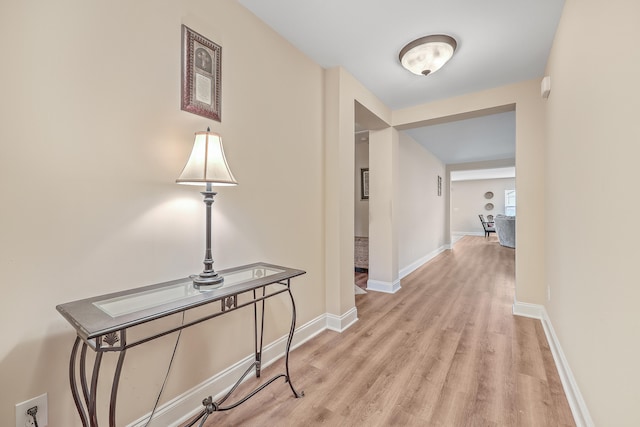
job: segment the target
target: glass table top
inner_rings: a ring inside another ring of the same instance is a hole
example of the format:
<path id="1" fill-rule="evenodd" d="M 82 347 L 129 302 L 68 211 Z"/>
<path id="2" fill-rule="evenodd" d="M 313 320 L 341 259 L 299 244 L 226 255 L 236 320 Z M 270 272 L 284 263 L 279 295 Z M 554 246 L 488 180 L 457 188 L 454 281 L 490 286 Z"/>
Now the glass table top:
<path id="1" fill-rule="evenodd" d="M 195 288 L 190 278 L 184 279 L 184 281 L 156 289 L 141 291 L 131 295 L 125 295 L 93 302 L 93 305 L 112 317 L 116 317 L 178 301 L 202 294 L 204 292 L 213 292 L 256 279 L 263 278 L 284 272 L 286 270 L 258 265 L 226 273 L 219 273 L 225 280 L 219 285 L 210 287 L 204 286 L 199 288 Z"/>
<path id="2" fill-rule="evenodd" d="M 107 333 L 124 329 L 213 302 L 223 300 L 230 296 L 236 295 L 270 285 L 288 286 L 287 280 L 306 273 L 304 271 L 265 263 L 256 263 L 239 267 L 217 271 L 224 279 L 222 284 L 197 288 L 193 286 L 192 278 L 185 278 L 80 300 L 58 305 L 56 308 L 77 331 L 78 335 L 87 340 Z"/>

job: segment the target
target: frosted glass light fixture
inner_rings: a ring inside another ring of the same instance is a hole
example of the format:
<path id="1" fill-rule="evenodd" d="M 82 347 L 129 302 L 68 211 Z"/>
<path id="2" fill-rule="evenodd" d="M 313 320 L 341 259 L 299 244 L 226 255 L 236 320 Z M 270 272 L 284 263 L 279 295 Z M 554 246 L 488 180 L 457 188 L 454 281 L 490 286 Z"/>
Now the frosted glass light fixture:
<path id="1" fill-rule="evenodd" d="M 176 182 L 181 184 L 200 185 L 206 185 L 206 190 L 202 192 L 206 206 L 206 246 L 203 272 L 193 278 L 194 287 L 199 288 L 204 286 L 209 288 L 222 286 L 223 278 L 214 271 L 211 247 L 211 206 L 217 193 L 212 190 L 213 185 L 220 186 L 238 185 L 230 169 L 224 154 L 221 136 L 216 133 L 210 132 L 208 128 L 206 132 L 197 132 L 191 154 L 181 174 Z"/>
<path id="2" fill-rule="evenodd" d="M 455 39 L 447 35 L 430 35 L 415 40 L 406 45 L 399 53 L 399 58 L 402 66 L 411 72 L 417 75 L 428 75 L 435 72 L 451 59 L 457 47 L 457 43 Z"/>

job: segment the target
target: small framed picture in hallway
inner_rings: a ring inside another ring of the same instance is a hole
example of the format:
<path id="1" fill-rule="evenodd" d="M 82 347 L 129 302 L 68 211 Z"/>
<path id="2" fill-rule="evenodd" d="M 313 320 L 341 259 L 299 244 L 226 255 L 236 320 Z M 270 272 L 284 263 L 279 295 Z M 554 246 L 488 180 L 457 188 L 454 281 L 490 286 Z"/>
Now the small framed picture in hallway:
<path id="1" fill-rule="evenodd" d="M 368 200 L 369 198 L 369 168 L 361 168 L 361 200 Z"/>
<path id="2" fill-rule="evenodd" d="M 438 196 L 442 196 L 442 180 L 441 176 L 438 175 L 437 178 L 437 194 Z"/>

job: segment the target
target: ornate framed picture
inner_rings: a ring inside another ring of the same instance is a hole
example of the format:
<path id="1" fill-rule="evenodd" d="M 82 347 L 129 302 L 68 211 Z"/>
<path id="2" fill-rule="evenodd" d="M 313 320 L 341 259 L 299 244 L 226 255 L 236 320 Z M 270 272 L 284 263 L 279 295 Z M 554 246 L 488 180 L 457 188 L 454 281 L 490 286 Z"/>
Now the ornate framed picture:
<path id="1" fill-rule="evenodd" d="M 361 168 L 361 200 L 368 200 L 369 198 L 369 168 Z"/>
<path id="2" fill-rule="evenodd" d="M 221 47 L 182 24 L 182 76 L 181 109 L 192 113 L 221 122 Z"/>

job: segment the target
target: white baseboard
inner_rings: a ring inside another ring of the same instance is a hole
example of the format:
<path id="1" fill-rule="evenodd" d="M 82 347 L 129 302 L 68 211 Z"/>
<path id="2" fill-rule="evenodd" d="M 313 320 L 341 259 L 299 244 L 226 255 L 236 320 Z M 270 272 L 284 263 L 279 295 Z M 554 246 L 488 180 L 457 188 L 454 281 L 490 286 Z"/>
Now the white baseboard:
<path id="1" fill-rule="evenodd" d="M 224 395 L 235 383 L 253 362 L 255 356 L 252 354 L 170 401 L 158 407 L 150 426 L 179 426 L 193 417 L 204 408 L 198 404 L 208 396 L 212 396 L 216 399 Z M 291 349 L 293 350 L 327 329 L 342 332 L 357 321 L 357 309 L 354 307 L 342 316 L 336 316 L 328 314 L 324 314 L 297 328 L 292 343 Z M 269 344 L 264 346 L 262 357 L 262 368 L 266 367 L 272 364 L 285 355 L 287 336 L 283 337 Z M 126 427 L 144 427 L 150 415 L 150 413 L 131 423 Z"/>
<path id="2" fill-rule="evenodd" d="M 401 288 L 400 283 L 400 279 L 398 279 L 393 282 L 388 282 L 369 279 L 367 282 L 367 290 L 375 291 L 379 292 L 390 293 L 392 294 L 397 292 Z"/>
<path id="3" fill-rule="evenodd" d="M 525 303 L 514 301 L 512 308 L 512 313 L 515 315 L 542 320 L 545 310 L 544 306 L 536 304 Z"/>
<path id="4" fill-rule="evenodd" d="M 341 316 L 339 316 L 327 313 L 326 316 L 326 328 L 338 332 L 342 332 L 354 324 L 358 320 L 356 307 L 354 307 Z"/>
<path id="5" fill-rule="evenodd" d="M 583 397 L 556 335 L 553 326 L 544 306 L 542 305 L 523 303 L 515 301 L 513 305 L 513 314 L 516 315 L 538 319 L 541 321 L 548 342 L 569 404 L 577 427 L 592 427 L 595 425 L 591 417 Z"/>
<path id="6" fill-rule="evenodd" d="M 446 250 L 450 249 L 450 245 L 444 245 L 440 247 L 421 258 L 415 261 L 406 267 L 402 268 L 399 272 L 400 279 L 404 278 L 417 269 Z"/>
<path id="7" fill-rule="evenodd" d="M 466 236 L 466 235 L 477 236 L 485 236 L 485 235 L 484 231 L 452 231 L 451 233 L 452 235 L 460 238 Z"/>

